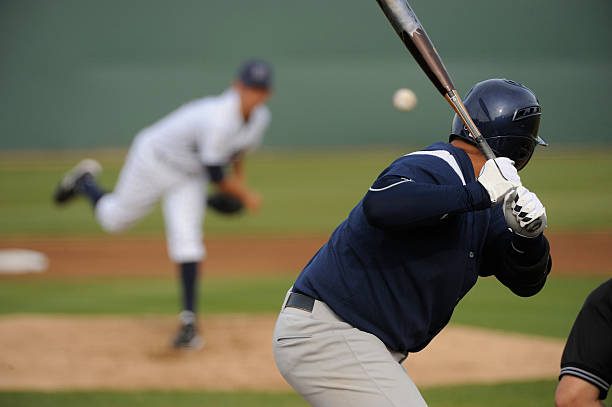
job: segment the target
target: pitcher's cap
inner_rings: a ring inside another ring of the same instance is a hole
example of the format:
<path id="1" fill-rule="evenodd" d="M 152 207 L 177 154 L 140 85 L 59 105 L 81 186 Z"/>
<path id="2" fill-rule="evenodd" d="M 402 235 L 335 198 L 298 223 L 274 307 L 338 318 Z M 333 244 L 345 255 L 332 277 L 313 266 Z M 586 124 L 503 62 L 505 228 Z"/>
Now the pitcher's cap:
<path id="1" fill-rule="evenodd" d="M 239 80 L 245 85 L 251 87 L 265 89 L 270 89 L 272 86 L 272 67 L 265 61 L 256 59 L 245 61 L 241 67 L 238 74 Z"/>

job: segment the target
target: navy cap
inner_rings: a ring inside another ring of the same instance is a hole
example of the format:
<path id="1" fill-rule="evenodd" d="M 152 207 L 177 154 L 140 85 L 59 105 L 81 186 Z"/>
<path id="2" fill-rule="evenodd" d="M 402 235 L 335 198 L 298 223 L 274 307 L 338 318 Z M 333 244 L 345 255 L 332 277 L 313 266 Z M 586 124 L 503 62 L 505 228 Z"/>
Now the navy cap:
<path id="1" fill-rule="evenodd" d="M 238 77 L 243 84 L 249 87 L 252 87 L 264 89 L 268 89 L 272 87 L 272 68 L 268 63 L 262 60 L 249 60 L 244 63 L 239 70 Z"/>

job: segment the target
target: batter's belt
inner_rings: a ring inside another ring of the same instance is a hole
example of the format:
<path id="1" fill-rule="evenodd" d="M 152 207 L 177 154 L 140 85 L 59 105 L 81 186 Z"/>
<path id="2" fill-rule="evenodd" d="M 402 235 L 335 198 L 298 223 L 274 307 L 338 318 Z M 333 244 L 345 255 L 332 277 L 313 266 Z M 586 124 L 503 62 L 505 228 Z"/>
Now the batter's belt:
<path id="1" fill-rule="evenodd" d="M 284 307 L 290 307 L 300 309 L 311 313 L 314 307 L 315 299 L 307 295 L 295 292 L 291 292 Z"/>

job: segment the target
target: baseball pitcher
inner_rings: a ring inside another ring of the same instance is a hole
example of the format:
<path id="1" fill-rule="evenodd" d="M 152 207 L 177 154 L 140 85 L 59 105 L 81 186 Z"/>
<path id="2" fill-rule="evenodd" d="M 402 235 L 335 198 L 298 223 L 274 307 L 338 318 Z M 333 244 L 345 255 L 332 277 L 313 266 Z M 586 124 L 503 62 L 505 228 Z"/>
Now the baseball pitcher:
<path id="1" fill-rule="evenodd" d="M 305 267 L 287 294 L 275 327 L 273 345 L 276 364 L 286 381 L 313 406 L 393 407 L 426 406 L 425 401 L 401 364 L 410 352 L 419 352 L 447 325 L 456 305 L 476 283 L 478 277 L 493 275 L 518 296 L 532 296 L 541 290 L 552 267 L 548 242 L 542 233 L 546 225 L 545 209 L 536 195 L 523 187 L 517 172 L 528 163 L 537 144 L 546 144 L 537 135 L 541 113 L 540 104 L 531 90 L 513 81 L 492 78 L 475 85 L 464 100 L 467 109 L 498 158 L 486 161 L 459 119 L 455 116 L 449 143 L 436 143 L 423 150 L 398 158 L 379 175 L 362 199 Z"/>
<path id="2" fill-rule="evenodd" d="M 196 319 L 196 294 L 200 262 L 206 257 L 203 241 L 202 223 L 207 202 L 224 213 L 237 212 L 243 207 L 254 212 L 260 207 L 260 196 L 246 186 L 243 165 L 244 154 L 256 148 L 260 143 L 270 121 L 270 113 L 265 103 L 271 95 L 272 73 L 270 65 L 262 60 L 252 60 L 243 64 L 232 86 L 222 94 L 189 102 L 139 133 L 134 139 L 114 190 L 106 194 L 95 181 L 102 167 L 95 160 L 85 159 L 64 176 L 57 187 L 54 198 L 56 204 L 65 204 L 77 195 L 86 196 L 93 205 L 96 219 L 105 231 L 112 233 L 124 231 L 152 210 L 157 201 L 162 200 L 169 256 L 178 266 L 182 288 L 183 310 L 180 314 L 181 326 L 173 345 L 178 348 L 200 348 L 204 342 L 197 332 Z M 208 182 L 214 183 L 218 192 L 207 200 Z M 227 165 L 232 167 L 231 176 L 227 171 Z"/>

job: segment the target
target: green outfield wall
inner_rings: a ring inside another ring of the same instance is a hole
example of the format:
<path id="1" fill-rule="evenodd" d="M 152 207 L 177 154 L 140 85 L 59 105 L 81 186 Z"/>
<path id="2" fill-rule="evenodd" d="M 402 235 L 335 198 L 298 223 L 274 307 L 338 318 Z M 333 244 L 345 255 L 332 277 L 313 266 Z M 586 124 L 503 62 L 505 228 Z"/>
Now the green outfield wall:
<path id="1" fill-rule="evenodd" d="M 240 61 L 253 55 L 271 60 L 277 72 L 276 95 L 271 103 L 273 122 L 264 144 L 271 146 L 308 146 L 423 143 L 446 138 L 452 116 L 449 108 L 420 71 L 390 27 L 374 0 L 261 0 L 255 1 L 199 0 L 102 0 L 0 0 L 0 148 L 72 148 L 128 145 L 135 132 L 190 99 L 222 91 L 231 80 Z M 476 0 L 454 1 L 410 0 L 442 56 L 460 92 L 465 93 L 474 82 L 490 77 L 507 77 L 522 82 L 536 91 L 544 108 L 541 135 L 553 143 L 612 143 L 612 114 L 608 113 L 612 84 L 612 3 L 608 0 L 526 0 L 504 1 Z M 411 87 L 420 99 L 417 108 L 408 114 L 395 111 L 391 106 L 391 95 L 397 87 Z"/>

